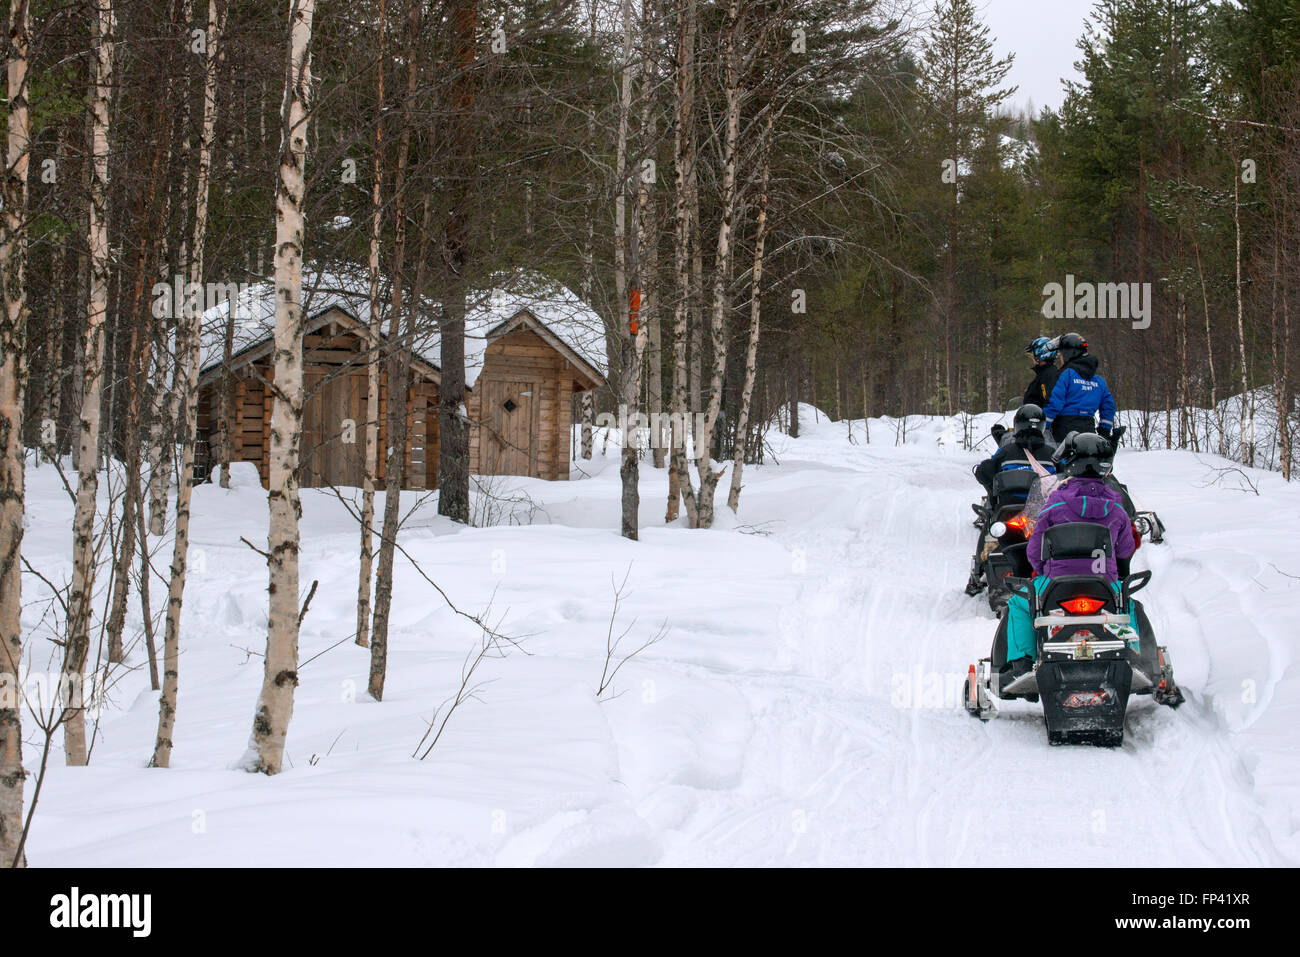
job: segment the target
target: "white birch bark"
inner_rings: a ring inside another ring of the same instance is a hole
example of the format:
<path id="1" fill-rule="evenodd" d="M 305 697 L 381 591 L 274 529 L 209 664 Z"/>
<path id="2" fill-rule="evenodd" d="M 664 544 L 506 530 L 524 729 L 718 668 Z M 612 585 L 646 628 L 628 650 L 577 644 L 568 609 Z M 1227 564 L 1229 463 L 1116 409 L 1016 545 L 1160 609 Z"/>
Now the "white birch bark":
<path id="1" fill-rule="evenodd" d="M 766 151 L 769 144 L 773 122 L 770 113 L 766 124 L 763 163 L 760 178 L 760 190 L 756 220 L 756 235 L 751 278 L 750 328 L 746 351 L 746 361 L 740 408 L 736 424 L 733 465 L 727 504 L 734 513 L 738 508 L 745 454 L 745 446 L 757 369 L 757 353 L 760 337 L 761 294 L 769 196 L 770 166 Z"/>
<path id="2" fill-rule="evenodd" d="M 678 292 L 674 313 L 673 370 L 673 406 L 669 486 L 666 521 L 673 521 L 678 517 L 679 500 L 685 506 L 688 522 L 693 528 L 696 524 L 695 496 L 689 475 L 685 449 L 687 409 L 687 320 L 691 287 L 689 248 L 690 232 L 690 185 L 695 161 L 693 132 L 694 112 L 694 50 L 696 26 L 696 0 L 678 0 L 679 39 L 675 71 L 675 122 L 674 143 L 676 236 L 675 241 L 675 262 Z"/>
<path id="3" fill-rule="evenodd" d="M 370 618 L 374 552 L 373 545 L 374 504 L 378 462 L 380 359 L 379 313 L 380 309 L 380 237 L 382 224 L 381 207 L 383 113 L 384 109 L 384 67 L 386 23 L 386 2 L 380 0 L 378 13 L 379 27 L 377 72 L 378 118 L 376 122 L 372 192 L 372 218 L 369 242 L 369 304 L 366 415 L 364 449 L 365 459 L 362 492 L 360 541 L 360 556 L 355 643 L 363 648 L 369 645 Z"/>
<path id="4" fill-rule="evenodd" d="M 272 775 L 281 771 L 285 740 L 292 714 L 294 689 L 297 684 L 299 618 L 298 567 L 300 505 L 298 475 L 303 403 L 303 335 L 302 296 L 303 206 L 309 106 L 311 101 L 310 47 L 315 0 L 290 0 L 290 41 L 282 115 L 283 123 L 276 205 L 275 295 L 276 299 L 272 417 L 270 428 L 269 523 L 268 541 L 269 591 L 268 631 L 263 685 L 255 711 L 246 768 Z"/>
<path id="5" fill-rule="evenodd" d="M 21 549 L 25 506 L 23 424 L 25 378 L 26 312 L 25 265 L 30 126 L 28 95 L 29 0 L 14 0 L 10 5 L 9 34 L 7 144 L 3 190 L 3 218 L 0 222 L 0 280 L 3 286 L 3 313 L 0 317 L 0 867 L 26 865 L 21 850 L 25 770 L 22 763 L 21 698 L 18 692 L 22 656 L 21 601 Z"/>
<path id="6" fill-rule="evenodd" d="M 85 765 L 87 753 L 81 682 L 89 646 L 89 624 L 95 575 L 94 554 L 94 525 L 97 494 L 104 340 L 103 327 L 107 313 L 109 261 L 107 211 L 109 134 L 115 19 L 111 0 L 93 0 L 91 84 L 91 136 L 88 240 L 90 276 L 84 350 L 84 376 L 78 440 L 78 479 L 73 529 L 73 572 L 69 596 L 67 639 L 60 686 L 69 689 L 63 716 L 65 757 L 69 766 Z"/>
<path id="7" fill-rule="evenodd" d="M 184 421 L 182 429 L 173 551 L 164 637 L 162 693 L 160 697 L 158 729 L 151 766 L 168 768 L 173 744 L 173 735 L 178 693 L 179 635 L 187 569 L 192 482 L 196 435 L 202 303 L 182 317 L 178 364 Z M 190 283 L 202 283 L 207 219 L 212 147 L 216 120 L 216 69 L 220 37 L 215 0 L 209 0 L 202 128 L 195 191 L 195 210 L 191 238 Z M 231 302 L 228 307 L 233 311 L 237 304 Z"/>
<path id="8" fill-rule="evenodd" d="M 725 89 L 727 109 L 722 178 L 722 217 L 718 227 L 713 272 L 711 321 L 710 326 L 713 356 L 708 400 L 702 434 L 696 436 L 695 453 L 699 484 L 696 527 L 711 528 L 714 515 L 714 492 L 721 473 L 713 471 L 711 455 L 713 438 L 721 408 L 726 362 L 725 319 L 727 300 L 727 285 L 732 255 L 732 235 L 737 195 L 736 176 L 741 97 L 736 45 L 739 16 L 739 0 L 730 0 L 728 7 L 728 26 L 724 45 L 726 69 Z"/>

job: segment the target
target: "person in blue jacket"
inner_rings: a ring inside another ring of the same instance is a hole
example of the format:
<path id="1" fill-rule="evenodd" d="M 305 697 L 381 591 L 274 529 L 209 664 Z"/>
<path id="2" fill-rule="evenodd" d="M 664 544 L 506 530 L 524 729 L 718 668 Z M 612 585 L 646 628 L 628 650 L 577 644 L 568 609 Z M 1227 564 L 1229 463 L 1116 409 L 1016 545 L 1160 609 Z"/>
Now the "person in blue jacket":
<path id="1" fill-rule="evenodd" d="M 1105 379 L 1097 374 L 1098 360 L 1088 352 L 1087 342 L 1078 333 L 1068 333 L 1053 340 L 1052 345 L 1057 351 L 1057 363 L 1060 373 L 1044 412 L 1047 424 L 1058 444 L 1071 432 L 1088 433 L 1098 432 L 1109 439 L 1114 429 L 1116 416 L 1116 406 Z"/>

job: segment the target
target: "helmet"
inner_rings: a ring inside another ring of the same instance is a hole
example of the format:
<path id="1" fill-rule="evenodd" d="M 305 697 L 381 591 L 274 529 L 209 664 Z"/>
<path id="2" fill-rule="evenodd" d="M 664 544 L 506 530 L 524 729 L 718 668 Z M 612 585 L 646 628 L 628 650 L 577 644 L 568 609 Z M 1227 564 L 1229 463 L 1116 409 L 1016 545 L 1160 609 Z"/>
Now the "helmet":
<path id="1" fill-rule="evenodd" d="M 1110 441 L 1095 433 L 1071 432 L 1059 447 L 1054 457 L 1067 475 L 1103 478 L 1110 474 L 1113 468 L 1114 449 Z"/>
<path id="2" fill-rule="evenodd" d="M 1088 349 L 1088 343 L 1082 336 L 1076 333 L 1068 333 L 1057 337 L 1049 342 L 1049 347 L 1059 353 L 1063 361 L 1067 363 L 1074 359 L 1087 353 Z"/>
<path id="3" fill-rule="evenodd" d="M 1056 349 L 1052 344 L 1053 340 L 1041 335 L 1031 342 L 1024 351 L 1032 355 L 1036 363 L 1046 363 L 1052 361 L 1056 355 Z"/>
<path id="4" fill-rule="evenodd" d="M 1036 404 L 1025 404 L 1014 415 L 1013 426 L 1014 434 L 1017 439 L 1029 438 L 1035 435 L 1042 436 L 1044 431 L 1045 419 L 1043 410 Z"/>

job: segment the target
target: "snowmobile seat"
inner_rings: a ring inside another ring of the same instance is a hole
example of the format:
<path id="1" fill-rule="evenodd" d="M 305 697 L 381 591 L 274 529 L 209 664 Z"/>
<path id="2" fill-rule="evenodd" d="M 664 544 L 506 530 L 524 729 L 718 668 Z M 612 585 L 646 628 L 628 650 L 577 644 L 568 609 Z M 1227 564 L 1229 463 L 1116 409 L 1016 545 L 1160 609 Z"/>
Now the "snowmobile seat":
<path id="1" fill-rule="evenodd" d="M 999 472 L 993 477 L 992 486 L 994 500 L 999 506 L 1009 501 L 1023 503 L 1026 499 L 1029 491 L 1037 477 L 1036 473 L 1027 469 L 1010 469 Z"/>
<path id="2" fill-rule="evenodd" d="M 1108 558 L 1113 556 L 1114 547 L 1110 532 L 1105 526 L 1089 522 L 1070 522 L 1048 528 L 1043 534 L 1040 556 L 1043 561 L 1069 559 L 1089 559 L 1103 556 Z"/>

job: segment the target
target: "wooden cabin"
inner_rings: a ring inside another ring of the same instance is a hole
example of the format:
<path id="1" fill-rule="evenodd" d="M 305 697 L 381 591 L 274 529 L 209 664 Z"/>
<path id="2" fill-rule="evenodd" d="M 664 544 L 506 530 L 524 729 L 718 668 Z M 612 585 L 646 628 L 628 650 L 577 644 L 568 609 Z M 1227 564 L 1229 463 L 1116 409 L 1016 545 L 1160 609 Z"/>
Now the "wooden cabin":
<path id="1" fill-rule="evenodd" d="M 472 473 L 491 475 L 524 475 L 553 480 L 569 480 L 572 395 L 599 386 L 603 381 L 600 372 L 531 313 L 522 310 L 487 333 L 483 365 L 466 403 L 470 420 L 470 460 Z"/>
<path id="2" fill-rule="evenodd" d="M 526 309 L 520 308 L 504 321 L 490 313 L 467 319 L 466 354 L 471 474 L 530 476 L 550 480 L 569 479 L 572 395 L 603 384 L 602 354 L 595 359 Z M 355 310 L 335 297 L 310 316 L 304 333 L 304 414 L 299 479 L 301 487 L 361 486 L 364 472 L 367 378 L 366 359 L 367 327 Z M 263 381 L 271 380 L 272 327 L 265 312 L 260 322 L 242 321 L 228 369 L 221 359 L 226 314 L 218 309 L 211 319 L 205 314 L 204 354 L 199 385 L 198 420 L 199 449 L 198 476 L 206 475 L 217 443 L 221 390 L 227 382 L 233 393 L 233 460 L 257 464 L 263 485 L 268 485 L 271 396 Z M 411 351 L 412 382 L 406 397 L 408 432 L 404 489 L 436 489 L 438 478 L 438 411 L 440 372 L 434 360 L 438 353 L 436 335 Z M 381 365 L 378 479 L 386 482 L 388 384 Z"/>

